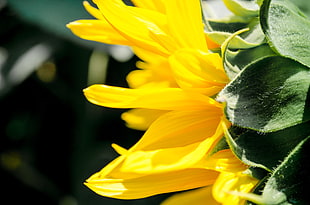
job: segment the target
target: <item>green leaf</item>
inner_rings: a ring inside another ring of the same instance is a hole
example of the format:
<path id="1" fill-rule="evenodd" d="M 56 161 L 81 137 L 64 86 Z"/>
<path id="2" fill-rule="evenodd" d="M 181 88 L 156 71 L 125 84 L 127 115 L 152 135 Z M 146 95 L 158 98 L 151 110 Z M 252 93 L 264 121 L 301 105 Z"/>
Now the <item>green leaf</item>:
<path id="1" fill-rule="evenodd" d="M 259 8 L 255 1 L 251 0 L 247 1 L 241 0 L 223 0 L 223 1 L 229 10 L 235 14 L 239 16 L 245 16 L 243 17 L 251 16 L 255 16 L 258 14 L 258 10 Z"/>
<path id="2" fill-rule="evenodd" d="M 261 60 L 249 65 L 240 72 L 236 78 L 227 85 L 221 92 L 218 97 L 218 101 L 226 102 L 226 106 L 225 110 L 226 116 L 233 124 L 241 127 L 248 128 L 262 132 L 270 132 L 279 130 L 302 123 L 310 119 L 310 101 L 309 96 L 310 76 L 310 72 L 308 68 L 296 62 L 286 58 L 278 56 L 272 56 Z"/>
<path id="3" fill-rule="evenodd" d="M 310 200 L 309 192 L 307 187 L 309 186 L 310 182 L 310 166 L 309 162 L 310 158 L 310 136 L 309 136 L 298 144 L 290 153 L 286 159 L 275 169 L 272 175 L 268 178 L 266 182 L 262 183 L 257 189 L 263 187 L 262 195 L 248 194 L 243 195 L 248 199 L 256 204 L 271 205 L 288 205 L 292 204 L 305 205 L 309 204 Z M 256 190 L 257 193 L 262 191 Z"/>
<path id="4" fill-rule="evenodd" d="M 260 14 L 261 25 L 264 32 L 271 46 L 275 51 L 281 55 L 295 60 L 309 67 L 310 67 L 310 22 L 293 3 L 285 0 L 265 0 L 261 7 Z"/>
<path id="5" fill-rule="evenodd" d="M 210 31 L 220 31 L 232 33 L 238 32 L 237 31 L 247 27 L 248 21 L 245 22 L 241 21 L 241 19 L 235 16 L 230 16 L 229 18 L 221 19 L 207 19 L 207 22 L 209 26 L 207 32 Z"/>
<path id="6" fill-rule="evenodd" d="M 223 62 L 226 73 L 231 80 L 235 78 L 235 77 L 244 67 L 248 66 L 248 65 L 267 57 L 274 56 L 276 55 L 270 48 L 268 45 L 264 44 L 257 47 L 252 48 L 248 49 L 242 49 L 238 50 L 226 49 L 223 56 L 222 56 L 224 60 Z"/>
<path id="7" fill-rule="evenodd" d="M 237 49 L 239 48 L 243 49 L 255 47 L 259 45 L 259 43 L 255 43 L 249 42 L 239 36 L 236 36 L 236 37 L 232 39 L 230 43 L 230 47 L 233 48 Z M 231 33 L 225 32 L 214 31 L 212 32 L 208 32 L 208 37 L 216 43 L 220 45 L 223 44 L 224 41 L 232 35 Z"/>
<path id="8" fill-rule="evenodd" d="M 239 35 L 241 36 L 233 36 L 235 37 L 231 39 L 229 43 L 229 48 L 236 49 L 246 49 L 256 47 L 260 45 L 265 42 L 265 37 L 260 27 L 259 22 L 257 18 L 253 18 L 244 28 L 249 28 L 249 30 Z M 210 31 L 212 32 L 208 32 L 208 37 L 212 39 L 212 40 L 220 45 L 222 45 L 225 41 L 227 39 L 233 35 L 234 34 L 224 31 Z M 235 33 L 238 32 L 237 30 Z"/>
<path id="9" fill-rule="evenodd" d="M 247 164 L 251 166 L 258 167 L 262 168 L 268 171 L 275 169 L 278 165 L 279 161 L 283 161 L 284 159 L 289 153 L 292 150 L 299 144 L 299 142 L 306 138 L 310 135 L 310 121 L 302 124 L 291 127 L 280 131 L 269 133 L 259 133 L 252 130 L 239 128 L 235 126 L 232 126 L 227 133 L 225 133 L 226 138 L 231 149 L 240 160 Z"/>
<path id="10" fill-rule="evenodd" d="M 300 0 L 289 0 L 292 2 L 304 13 L 308 16 L 309 19 L 310 17 L 310 1 Z"/>

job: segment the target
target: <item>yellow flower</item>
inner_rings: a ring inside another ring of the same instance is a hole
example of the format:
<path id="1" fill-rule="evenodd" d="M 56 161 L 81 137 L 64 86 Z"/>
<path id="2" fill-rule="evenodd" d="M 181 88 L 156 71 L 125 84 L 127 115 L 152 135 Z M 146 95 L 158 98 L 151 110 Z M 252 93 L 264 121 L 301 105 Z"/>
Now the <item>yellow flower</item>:
<path id="1" fill-rule="evenodd" d="M 180 74 L 178 70 L 169 65 L 169 58 L 178 51 L 184 49 L 190 49 L 186 53 L 193 56 L 200 63 L 206 63 L 200 59 L 205 57 L 209 54 L 215 68 L 222 70 L 221 61 L 218 54 L 210 54 L 208 48 L 207 39 L 204 32 L 200 3 L 199 1 L 179 1 L 175 0 L 163 1 L 147 1 L 147 3 L 137 0 L 133 1 L 138 7 L 127 6 L 120 0 L 100 0 L 95 2 L 99 8 L 99 10 L 90 6 L 87 2 L 83 2 L 86 8 L 97 20 L 79 20 L 66 25 L 78 36 L 85 39 L 112 44 L 118 44 L 131 46 L 135 52 L 143 61 L 137 65 L 149 74 L 151 70 L 153 78 L 148 80 L 151 83 L 157 82 L 163 86 L 173 87 L 178 86 L 185 86 L 175 84 L 175 80 L 174 73 Z M 221 88 L 226 84 L 228 80 L 226 76 L 222 74 L 221 78 L 203 78 L 207 85 L 200 84 L 205 87 L 210 87 L 209 82 L 217 82 L 217 84 L 211 86 L 218 86 Z M 142 78 L 137 76 L 133 81 L 144 81 L 148 79 L 150 75 L 144 74 Z M 133 88 L 144 86 L 148 83 L 137 83 L 129 81 Z M 183 71 L 187 70 L 192 75 L 199 75 L 190 68 L 186 67 Z M 176 57 L 182 57 L 179 53 Z M 217 88 L 213 94 L 219 91 Z M 163 80 L 168 82 L 164 85 Z M 203 73 L 208 71 L 199 71 Z M 182 55 L 186 55 L 183 51 Z M 142 73 L 136 71 L 134 73 Z"/>
<path id="2" fill-rule="evenodd" d="M 123 114 L 123 118 L 131 127 L 143 130 L 148 129 L 143 136 L 134 146 L 127 150 L 113 144 L 113 148 L 121 155 L 87 180 L 86 185 L 100 195 L 116 198 L 125 199 L 141 198 L 163 193 L 179 191 L 203 187 L 211 195 L 209 186 L 213 184 L 213 192 L 211 201 L 217 200 L 220 204 L 227 199 L 231 201 L 233 205 L 241 204 L 239 197 L 231 197 L 229 191 L 249 191 L 253 186 L 246 189 L 235 189 L 254 180 L 249 176 L 241 173 L 248 168 L 242 162 L 237 159 L 229 149 L 213 153 L 215 147 L 224 134 L 225 129 L 230 126 L 223 113 L 223 105 L 212 98 L 227 84 L 228 80 L 225 74 L 220 56 L 216 53 L 209 52 L 208 39 L 205 34 L 200 5 L 200 1 L 184 0 L 132 0 L 136 7 L 126 5 L 120 0 L 96 0 L 97 9 L 84 2 L 86 8 L 97 20 L 80 20 L 69 24 L 68 27 L 77 35 L 83 38 L 106 43 L 127 45 L 132 47 L 135 52 L 143 61 L 136 64 L 140 69 L 129 74 L 127 79 L 131 88 L 123 88 L 104 85 L 93 85 L 84 90 L 85 95 L 90 102 L 102 106 L 116 108 L 132 108 L 129 112 Z M 236 178 L 237 182 L 226 184 L 227 179 L 231 180 L 232 176 Z M 224 187 L 228 192 L 222 193 L 217 187 Z M 243 175 L 245 180 L 239 182 Z"/>
<path id="3" fill-rule="evenodd" d="M 119 148 L 115 149 L 122 155 L 89 179 L 86 184 L 88 186 L 100 195 L 124 199 L 141 198 L 157 194 L 190 189 L 207 186 L 212 184 L 217 180 L 218 172 L 229 172 L 233 174 L 241 172 L 248 168 L 233 156 L 230 150 L 225 150 L 212 155 L 211 153 L 214 147 L 223 136 L 224 130 L 230 124 L 224 118 L 222 110 L 222 105 L 211 98 L 204 95 L 198 92 L 191 92 L 176 88 L 144 89 L 133 89 L 113 87 L 101 85 L 94 85 L 84 90 L 85 94 L 90 102 L 107 107 L 122 108 L 141 108 L 167 110 L 167 112 L 154 121 L 138 143 L 127 151 Z M 227 126 L 222 126 L 223 122 Z M 250 176 L 249 180 L 254 180 Z"/>
<path id="4" fill-rule="evenodd" d="M 99 8 L 99 10 L 84 2 L 84 6 L 97 20 L 78 20 L 67 25 L 74 33 L 82 38 L 106 43 L 127 45 L 132 47 L 136 55 L 141 58 L 144 62 L 138 62 L 136 66 L 142 70 L 135 70 L 128 75 L 127 80 L 131 88 L 138 88 L 181 87 L 185 89 L 196 89 L 210 96 L 214 95 L 222 89 L 228 81 L 227 77 L 224 73 L 221 60 L 218 54 L 208 52 L 208 38 L 204 35 L 201 10 L 199 1 L 146 1 L 136 0 L 132 2 L 138 7 L 127 6 L 120 0 L 100 0 L 95 2 Z M 123 118 L 129 127 L 137 129 L 144 130 L 159 116 L 163 113 L 162 111 L 146 110 L 133 110 L 128 113 L 124 113 Z M 191 77 L 183 78 L 184 74 Z M 187 60 L 192 60 L 190 65 Z"/>

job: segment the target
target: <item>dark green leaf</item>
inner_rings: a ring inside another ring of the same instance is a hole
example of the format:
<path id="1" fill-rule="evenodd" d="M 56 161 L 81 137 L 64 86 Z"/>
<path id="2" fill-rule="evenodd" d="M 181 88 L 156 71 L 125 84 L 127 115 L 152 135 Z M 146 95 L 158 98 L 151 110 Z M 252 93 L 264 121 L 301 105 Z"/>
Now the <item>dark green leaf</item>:
<path id="1" fill-rule="evenodd" d="M 242 29 L 246 27 L 247 27 L 247 22 L 240 22 L 239 19 L 233 20 L 235 19 L 229 19 L 226 21 L 225 19 L 225 21 L 221 19 L 208 19 L 208 22 L 210 30 L 208 31 L 223 31 L 231 33 L 237 32 L 237 31 Z"/>
<path id="2" fill-rule="evenodd" d="M 264 32 L 272 48 L 281 55 L 295 60 L 309 67 L 310 67 L 310 22 L 293 3 L 285 0 L 265 0 L 261 8 L 260 15 L 261 25 Z"/>
<path id="3" fill-rule="evenodd" d="M 264 43 L 265 41 L 265 36 L 261 29 L 258 18 L 257 17 L 253 17 L 249 22 L 248 24 L 244 25 L 244 28 L 248 28 L 249 30 L 241 33 L 233 38 L 230 39 L 228 48 L 237 49 L 246 49 L 256 47 Z M 208 37 L 218 44 L 221 45 L 225 42 L 226 39 L 230 38 L 230 37 L 235 34 L 228 32 L 223 28 L 225 30 L 219 31 L 212 31 L 208 32 Z M 235 32 L 233 33 L 237 33 L 241 30 L 240 29 Z M 230 23 L 226 24 L 230 26 Z"/>
<path id="4" fill-rule="evenodd" d="M 229 133 L 226 133 L 226 137 L 228 141 L 231 148 L 238 158 L 248 165 L 262 168 L 270 171 L 277 167 L 279 161 L 283 161 L 284 158 L 288 155 L 290 151 L 294 149 L 297 144 L 304 139 L 310 135 L 310 122 L 302 124 L 285 129 L 280 131 L 269 133 L 259 133 L 255 131 L 246 129 L 239 128 L 234 126 L 229 129 Z"/>
<path id="5" fill-rule="evenodd" d="M 310 202 L 310 197 L 309 192 L 307 187 L 310 182 L 310 166 L 309 162 L 310 158 L 310 136 L 309 136 L 298 144 L 291 152 L 288 156 L 274 171 L 270 178 L 267 179 L 266 183 L 262 183 L 260 187 L 263 186 L 262 195 L 258 196 L 259 195 L 249 194 L 247 198 L 257 204 L 274 205 L 308 205 Z"/>
<path id="6" fill-rule="evenodd" d="M 225 107 L 226 116 L 233 124 L 241 127 L 248 128 L 262 132 L 268 132 L 280 130 L 310 120 L 309 94 L 310 78 L 310 72 L 308 68 L 296 62 L 289 59 L 277 56 L 273 56 L 261 60 L 251 64 L 242 70 L 236 78 L 227 85 L 219 95 L 218 100 L 226 102 L 226 109 Z"/>
<path id="7" fill-rule="evenodd" d="M 235 77 L 242 69 L 250 64 L 262 59 L 268 57 L 276 55 L 270 48 L 268 45 L 264 44 L 263 45 L 256 47 L 248 49 L 242 50 L 241 49 L 236 51 L 230 49 L 226 49 L 223 56 L 224 62 L 224 66 L 226 73 L 231 80 L 235 78 Z"/>
<path id="8" fill-rule="evenodd" d="M 270 48 L 270 47 L 265 44 L 265 36 L 260 27 L 258 18 L 253 18 L 247 26 L 246 26 L 248 30 L 240 30 L 229 36 L 229 37 L 222 45 L 222 51 L 223 63 L 226 73 L 231 80 L 247 65 L 267 56 L 276 55 Z M 242 39 L 247 44 L 241 45 L 239 42 L 241 41 L 238 39 Z M 235 36 L 238 34 L 240 36 Z"/>

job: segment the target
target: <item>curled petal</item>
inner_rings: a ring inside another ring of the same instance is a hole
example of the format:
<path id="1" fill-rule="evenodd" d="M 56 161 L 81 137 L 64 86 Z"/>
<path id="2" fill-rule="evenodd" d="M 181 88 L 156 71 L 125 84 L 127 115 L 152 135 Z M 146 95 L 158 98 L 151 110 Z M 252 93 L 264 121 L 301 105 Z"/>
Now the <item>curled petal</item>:
<path id="1" fill-rule="evenodd" d="M 243 171 L 248 168 L 245 164 L 240 161 L 232 152 L 230 149 L 224 149 L 226 150 L 222 150 L 210 156 L 202 162 L 200 166 L 204 166 L 206 168 L 215 170 L 221 172 L 239 172 Z"/>
<path id="2" fill-rule="evenodd" d="M 209 137 L 216 135 L 218 136 L 223 135 L 223 131 L 222 127 L 217 128 L 219 126 L 222 114 L 221 110 L 206 111 L 200 110 L 194 111 L 172 111 L 165 114 L 159 117 L 149 128 L 143 136 L 138 143 L 131 148 L 131 150 L 155 150 L 168 148 L 175 147 L 180 147 L 185 146 L 196 143 L 200 143 Z"/>
<path id="3" fill-rule="evenodd" d="M 216 181 L 213 186 L 213 195 L 216 200 L 224 205 L 242 205 L 244 204 L 246 200 L 239 195 L 235 194 L 232 194 L 235 192 L 248 193 L 254 188 L 258 181 L 258 180 L 250 176 L 251 175 L 244 174 L 240 172 L 236 173 L 228 172 L 222 172 Z"/>
<path id="4" fill-rule="evenodd" d="M 218 153 L 210 157 L 207 157 L 208 154 L 223 135 L 223 129 L 220 122 L 221 116 L 221 112 L 210 113 L 201 111 L 190 111 L 186 112 L 182 111 L 172 111 L 161 116 L 152 124 L 137 144 L 130 148 L 119 168 L 123 172 L 131 172 L 143 174 L 150 174 L 167 172 L 185 169 L 190 167 L 211 169 L 216 170 L 224 170 L 229 167 L 240 166 L 240 161 L 228 163 L 227 161 L 230 157 L 234 159 L 233 156 L 225 153 L 219 154 Z"/>
<path id="5" fill-rule="evenodd" d="M 175 77 L 177 82 L 181 88 L 186 89 L 198 89 L 204 88 L 204 93 L 211 96 L 219 92 L 225 86 L 228 81 L 228 79 L 222 67 L 222 60 L 218 54 L 212 54 L 190 49 L 183 49 L 173 54 L 169 59 L 172 71 Z"/>

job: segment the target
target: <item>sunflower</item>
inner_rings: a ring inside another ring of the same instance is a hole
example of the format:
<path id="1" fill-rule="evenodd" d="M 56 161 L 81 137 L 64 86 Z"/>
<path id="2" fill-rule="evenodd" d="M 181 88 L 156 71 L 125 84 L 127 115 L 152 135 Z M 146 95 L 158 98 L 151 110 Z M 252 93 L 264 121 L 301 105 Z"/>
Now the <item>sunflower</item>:
<path id="1" fill-rule="evenodd" d="M 250 192 L 258 181 L 247 173 L 248 166 L 244 164 L 234 156 L 230 149 L 218 149 L 219 142 L 223 139 L 224 133 L 231 124 L 225 117 L 223 110 L 224 105 L 215 100 L 214 96 L 223 89 L 229 80 L 224 71 L 220 55 L 210 51 L 210 46 L 216 46 L 205 34 L 200 1 L 181 0 L 133 0 L 134 6 L 125 5 L 121 0 L 96 0 L 97 9 L 84 2 L 86 9 L 97 19 L 91 20 L 78 20 L 67 25 L 78 36 L 85 39 L 106 43 L 132 46 L 133 51 L 143 60 L 136 65 L 141 69 L 131 72 L 127 78 L 130 88 L 124 88 L 105 85 L 92 85 L 84 90 L 85 96 L 90 102 L 102 106 L 116 108 L 126 108 L 133 109 L 122 115 L 130 127 L 147 131 L 134 146 L 127 150 L 117 145 L 112 146 L 121 155 L 110 163 L 100 171 L 89 178 L 85 184 L 91 189 L 102 196 L 123 199 L 132 199 L 148 197 L 157 194 L 195 189 L 191 191 L 176 195 L 162 204 L 188 204 L 198 200 L 202 205 L 206 200 L 213 204 L 244 204 L 245 200 L 240 197 L 236 192 Z"/>
<path id="2" fill-rule="evenodd" d="M 127 77 L 128 84 L 132 88 L 156 88 L 179 87 L 186 89 L 195 89 L 209 96 L 216 94 L 224 87 L 228 80 L 223 70 L 221 59 L 217 53 L 210 53 L 208 49 L 208 44 L 213 46 L 212 42 L 208 39 L 204 32 L 200 3 L 199 1 L 192 2 L 162 1 L 133 1 L 137 7 L 127 6 L 120 0 L 112 1 L 99 1 L 95 2 L 100 10 L 93 7 L 87 2 L 83 2 L 85 7 L 96 19 L 86 20 L 79 20 L 66 25 L 78 36 L 85 39 L 106 43 L 126 45 L 131 46 L 136 55 L 142 59 L 136 65 L 141 70 L 136 70 L 130 73 Z M 141 130 L 146 130 L 153 121 L 165 111 L 157 110 L 141 110 L 138 108 L 125 113 L 122 117 L 127 123 L 129 127 Z M 189 59 L 192 65 L 187 65 Z M 175 10 L 176 6 L 180 7 Z M 185 78 L 182 76 L 189 76 Z"/>

